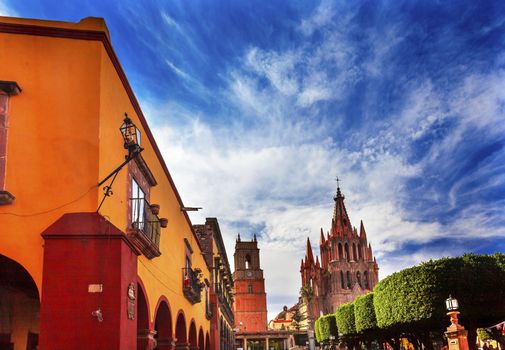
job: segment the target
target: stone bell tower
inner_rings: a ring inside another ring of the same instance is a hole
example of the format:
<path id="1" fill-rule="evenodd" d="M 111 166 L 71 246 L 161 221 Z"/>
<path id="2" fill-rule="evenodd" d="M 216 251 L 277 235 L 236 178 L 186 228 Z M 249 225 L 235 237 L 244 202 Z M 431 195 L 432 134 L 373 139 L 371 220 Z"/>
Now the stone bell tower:
<path id="1" fill-rule="evenodd" d="M 260 267 L 260 259 L 256 236 L 255 234 L 252 241 L 242 241 L 239 234 L 236 243 L 234 256 L 235 270 L 233 274 L 235 293 L 234 313 L 235 317 L 235 326 L 239 332 L 258 332 L 267 330 L 267 311 L 265 285 L 263 275 L 263 271 Z"/>

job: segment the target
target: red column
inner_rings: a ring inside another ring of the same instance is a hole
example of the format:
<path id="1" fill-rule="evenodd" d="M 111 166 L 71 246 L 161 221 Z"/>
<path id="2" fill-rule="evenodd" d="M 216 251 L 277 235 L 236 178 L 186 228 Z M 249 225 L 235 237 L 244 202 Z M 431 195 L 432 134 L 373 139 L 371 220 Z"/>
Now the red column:
<path id="1" fill-rule="evenodd" d="M 137 286 L 137 254 L 126 238 L 125 234 L 97 213 L 73 213 L 65 215 L 47 229 L 42 235 L 45 241 L 44 246 L 43 276 L 40 327 L 40 350 L 62 350 L 83 348 L 135 350 L 137 346 L 137 321 L 135 315 L 129 314 L 129 306 L 128 291 L 130 284 Z"/>

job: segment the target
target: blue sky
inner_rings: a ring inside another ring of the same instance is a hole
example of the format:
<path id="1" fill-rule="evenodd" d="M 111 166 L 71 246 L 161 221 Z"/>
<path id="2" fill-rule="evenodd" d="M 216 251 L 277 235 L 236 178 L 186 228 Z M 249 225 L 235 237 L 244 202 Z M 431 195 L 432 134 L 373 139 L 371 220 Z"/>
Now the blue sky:
<path id="1" fill-rule="evenodd" d="M 235 235 L 241 231 L 242 237 L 258 233 L 266 278 L 270 316 L 296 301 L 300 283 L 299 262 L 303 255 L 306 235 L 317 245 L 320 227 L 329 230 L 337 174 L 342 180 L 341 186 L 352 223 L 357 226 L 362 218 L 379 263 L 381 277 L 421 261 L 468 252 L 491 253 L 505 249 L 505 1 L 330 1 L 312 2 L 278 1 L 106 1 L 58 2 L 38 0 L 0 1 L 0 14 L 75 22 L 88 15 L 106 18 L 113 45 L 155 134 L 185 204 L 205 207 L 191 218 L 198 224 L 207 216 L 219 217 L 231 258 Z"/>

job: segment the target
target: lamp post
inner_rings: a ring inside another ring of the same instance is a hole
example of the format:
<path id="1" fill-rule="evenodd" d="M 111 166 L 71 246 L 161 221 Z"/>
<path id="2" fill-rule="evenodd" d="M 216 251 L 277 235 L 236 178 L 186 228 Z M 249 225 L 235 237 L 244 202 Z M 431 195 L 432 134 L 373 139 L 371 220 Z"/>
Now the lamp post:
<path id="1" fill-rule="evenodd" d="M 459 324 L 458 317 L 460 313 L 458 310 L 459 306 L 458 301 L 450 295 L 445 302 L 448 313 L 446 315 L 450 316 L 451 324 L 447 329 L 445 333 L 447 337 L 449 350 L 468 350 L 467 332 L 463 326 Z"/>

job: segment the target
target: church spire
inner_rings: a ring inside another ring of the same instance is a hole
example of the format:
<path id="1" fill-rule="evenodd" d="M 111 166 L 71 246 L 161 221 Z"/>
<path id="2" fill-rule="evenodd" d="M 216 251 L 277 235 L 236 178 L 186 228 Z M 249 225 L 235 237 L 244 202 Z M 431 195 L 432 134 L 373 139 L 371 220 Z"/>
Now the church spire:
<path id="1" fill-rule="evenodd" d="M 309 238 L 307 238 L 306 258 L 306 262 L 313 266 L 314 262 L 313 254 Z"/>
<path id="2" fill-rule="evenodd" d="M 351 224 L 345 207 L 344 200 L 345 198 L 342 194 L 339 185 L 339 180 L 337 177 L 337 191 L 334 197 L 335 204 L 334 209 L 332 221 L 332 235 L 342 236 L 347 235 L 352 236 L 353 232 Z"/>
<path id="3" fill-rule="evenodd" d="M 364 241 L 368 240 L 367 239 L 366 233 L 363 222 L 361 219 L 360 228 L 360 239 Z"/>
<path id="4" fill-rule="evenodd" d="M 321 246 L 324 245 L 325 241 L 324 233 L 322 227 L 321 229 L 321 233 L 320 244 Z"/>

